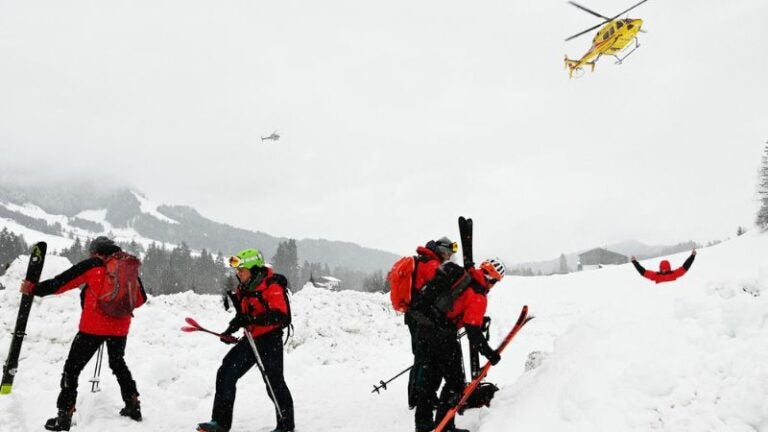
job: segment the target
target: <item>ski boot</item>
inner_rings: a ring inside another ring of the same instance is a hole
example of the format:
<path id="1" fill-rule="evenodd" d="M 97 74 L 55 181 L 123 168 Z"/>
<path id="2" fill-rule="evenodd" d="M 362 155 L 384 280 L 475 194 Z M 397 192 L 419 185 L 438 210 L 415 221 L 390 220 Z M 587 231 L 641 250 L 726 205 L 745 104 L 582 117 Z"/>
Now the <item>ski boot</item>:
<path id="1" fill-rule="evenodd" d="M 210 422 L 202 423 L 198 424 L 197 431 L 200 432 L 229 432 L 229 429 L 224 427 L 220 425 L 215 421 L 211 420 Z"/>
<path id="2" fill-rule="evenodd" d="M 129 417 L 133 420 L 138 422 L 142 421 L 142 415 L 140 409 L 140 402 L 138 399 L 138 395 L 133 395 L 130 400 L 125 402 L 126 406 L 119 411 L 120 415 Z"/>
<path id="3" fill-rule="evenodd" d="M 53 431 L 70 431 L 72 416 L 74 412 L 74 408 L 69 410 L 65 410 L 59 409 L 56 417 L 47 420 L 44 426 L 46 430 Z"/>

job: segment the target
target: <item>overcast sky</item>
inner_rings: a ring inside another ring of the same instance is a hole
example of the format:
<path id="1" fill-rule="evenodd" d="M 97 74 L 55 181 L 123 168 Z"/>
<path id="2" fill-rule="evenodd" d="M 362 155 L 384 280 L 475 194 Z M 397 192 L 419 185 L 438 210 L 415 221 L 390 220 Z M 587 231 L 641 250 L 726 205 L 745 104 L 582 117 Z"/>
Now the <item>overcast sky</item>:
<path id="1" fill-rule="evenodd" d="M 768 133 L 767 2 L 762 0 L 647 2 L 628 15 L 645 20 L 640 49 L 619 67 L 606 57 L 580 79 L 568 79 L 562 55 L 578 58 L 590 48 L 592 33 L 565 44 L 565 38 L 600 21 L 560 0 L 426 1 L 295 1 L 0 1 L 0 168 L 21 171 L 38 170 L 53 181 L 70 172 L 113 177 L 137 187 L 155 202 L 190 205 L 212 219 L 281 236 L 344 240 L 403 254 L 427 240 L 447 234 L 457 238 L 456 218 L 462 214 L 475 218 L 476 256 L 497 255 L 513 261 L 548 259 L 580 249 L 630 239 L 665 245 L 691 239 L 702 242 L 733 236 L 738 225 L 752 227 L 756 208 L 757 169 Z M 608 17 L 629 7 L 632 1 L 582 0 L 585 5 Z M 259 140 L 276 129 L 282 137 L 277 143 Z"/>

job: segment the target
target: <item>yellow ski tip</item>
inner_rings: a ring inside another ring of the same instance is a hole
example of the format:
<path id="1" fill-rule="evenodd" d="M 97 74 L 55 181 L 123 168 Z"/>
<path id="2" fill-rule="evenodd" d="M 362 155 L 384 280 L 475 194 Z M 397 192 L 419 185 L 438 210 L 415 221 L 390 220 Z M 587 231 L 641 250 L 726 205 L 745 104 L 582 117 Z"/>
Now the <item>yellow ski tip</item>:
<path id="1" fill-rule="evenodd" d="M 1 386 L 0 387 L 0 394 L 5 395 L 9 394 L 11 393 L 12 385 L 10 384 L 5 384 Z"/>

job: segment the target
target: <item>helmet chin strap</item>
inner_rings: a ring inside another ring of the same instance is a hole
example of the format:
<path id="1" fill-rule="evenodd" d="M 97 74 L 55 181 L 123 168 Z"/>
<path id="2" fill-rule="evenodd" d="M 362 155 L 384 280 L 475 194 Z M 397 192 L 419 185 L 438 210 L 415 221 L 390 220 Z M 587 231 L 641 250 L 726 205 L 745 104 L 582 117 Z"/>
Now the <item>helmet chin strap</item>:
<path id="1" fill-rule="evenodd" d="M 257 270 L 251 270 L 251 276 L 249 280 L 245 282 L 240 282 L 246 290 L 251 291 L 262 282 L 265 276 L 266 272 L 262 267 Z"/>

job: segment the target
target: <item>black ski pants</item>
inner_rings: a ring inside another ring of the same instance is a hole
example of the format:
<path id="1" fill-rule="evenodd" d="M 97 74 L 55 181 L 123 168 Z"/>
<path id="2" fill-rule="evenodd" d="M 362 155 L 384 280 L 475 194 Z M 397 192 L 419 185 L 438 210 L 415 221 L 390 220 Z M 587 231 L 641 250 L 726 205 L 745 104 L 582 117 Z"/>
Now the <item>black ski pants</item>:
<path id="1" fill-rule="evenodd" d="M 264 366 L 265 372 L 262 376 L 266 386 L 268 380 L 274 392 L 274 399 L 267 386 L 268 394 L 275 405 L 275 412 L 277 420 L 277 427 L 287 430 L 294 430 L 294 411 L 292 397 L 284 378 L 283 369 L 283 350 L 282 331 L 277 330 L 260 336 L 254 339 L 260 357 Z M 247 337 L 243 337 L 225 356 L 218 371 L 216 381 L 216 390 L 211 419 L 227 429 L 231 428 L 237 381 L 256 364 L 256 358 Z M 278 413 L 278 405 L 282 414 L 282 419 Z"/>
<path id="2" fill-rule="evenodd" d="M 419 326 L 415 318 L 412 317 L 410 311 L 405 312 L 404 321 L 409 330 L 413 357 L 413 366 L 409 372 L 408 391 L 408 404 L 410 409 L 414 409 L 417 405 L 419 400 L 423 400 L 422 407 L 426 405 L 428 400 L 434 408 L 437 402 L 437 395 L 436 391 L 439 386 L 441 378 L 435 374 L 427 379 L 434 381 L 433 385 L 428 383 L 427 387 L 434 387 L 436 390 L 428 395 L 424 394 L 425 391 L 423 382 L 417 387 L 417 376 L 421 376 L 422 382 L 424 374 L 419 372 L 417 352 L 419 344 L 417 337 L 417 330 Z M 431 418 L 431 409 L 428 414 Z"/>
<path id="3" fill-rule="evenodd" d="M 440 421 L 451 407 L 458 403 L 465 385 L 461 346 L 455 329 L 443 329 L 437 326 L 417 325 L 415 333 L 416 343 L 413 390 L 413 396 L 416 402 L 415 421 L 417 432 L 431 431 L 434 427 L 434 423 Z M 435 401 L 435 396 L 442 380 L 445 380 L 439 400 Z M 449 430 L 453 428 L 453 421 L 448 426 Z M 436 414 L 433 418 L 433 410 L 437 407 Z"/>
<path id="4" fill-rule="evenodd" d="M 110 368 L 117 379 L 121 392 L 122 399 L 127 402 L 135 395 L 138 396 L 136 384 L 125 362 L 124 358 L 127 336 L 101 336 L 78 332 L 72 343 L 68 357 L 65 363 L 61 381 L 61 390 L 57 400 L 57 409 L 68 411 L 75 407 L 79 375 L 89 361 L 98 350 L 102 343 L 106 343 Z"/>

